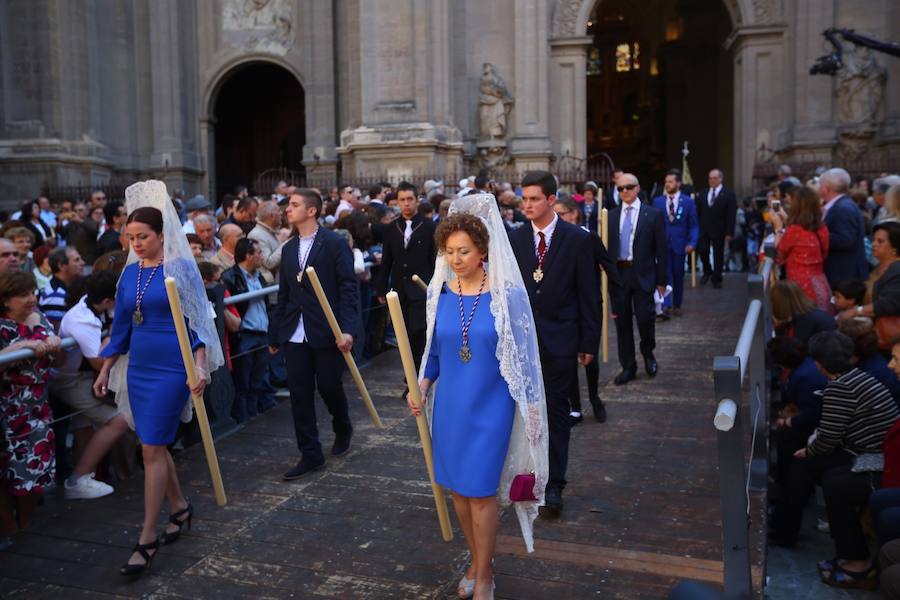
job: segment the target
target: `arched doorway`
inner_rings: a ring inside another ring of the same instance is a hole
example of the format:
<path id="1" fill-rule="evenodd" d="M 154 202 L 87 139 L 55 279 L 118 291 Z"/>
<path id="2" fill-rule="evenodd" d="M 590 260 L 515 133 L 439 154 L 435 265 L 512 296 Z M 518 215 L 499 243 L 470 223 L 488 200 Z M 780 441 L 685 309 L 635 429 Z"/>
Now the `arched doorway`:
<path id="1" fill-rule="evenodd" d="M 304 90 L 294 75 L 281 66 L 265 62 L 253 62 L 238 66 L 225 77 L 214 98 L 212 109 L 214 119 L 215 203 L 220 203 L 224 194 L 231 193 L 237 185 L 252 186 L 257 173 L 280 166 L 292 170 L 302 170 L 303 147 L 306 139 Z M 251 190 L 252 193 L 269 194 L 272 190 Z"/>
<path id="2" fill-rule="evenodd" d="M 731 17 L 722 2 L 707 0 L 648 0 L 639 4 L 628 0 L 600 0 L 594 4 L 586 32 L 594 39 L 587 56 L 587 156 L 608 152 L 617 165 L 638 174 L 648 191 L 670 167 L 681 167 L 683 141 L 689 141 L 689 161 L 697 186 L 705 185 L 706 172 L 715 166 L 731 173 L 734 145 L 733 59 L 731 51 L 725 48 L 725 41 L 733 29 Z"/>

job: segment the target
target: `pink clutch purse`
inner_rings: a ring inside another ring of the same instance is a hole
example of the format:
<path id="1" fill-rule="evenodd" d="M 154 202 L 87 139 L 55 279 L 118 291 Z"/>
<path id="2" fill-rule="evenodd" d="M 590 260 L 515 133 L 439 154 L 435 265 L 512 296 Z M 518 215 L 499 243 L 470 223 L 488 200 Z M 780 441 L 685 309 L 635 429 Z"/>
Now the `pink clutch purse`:
<path id="1" fill-rule="evenodd" d="M 516 502 L 535 501 L 538 499 L 534 495 L 533 491 L 535 484 L 535 473 L 517 474 L 513 480 L 510 489 L 509 496 L 511 501 Z"/>

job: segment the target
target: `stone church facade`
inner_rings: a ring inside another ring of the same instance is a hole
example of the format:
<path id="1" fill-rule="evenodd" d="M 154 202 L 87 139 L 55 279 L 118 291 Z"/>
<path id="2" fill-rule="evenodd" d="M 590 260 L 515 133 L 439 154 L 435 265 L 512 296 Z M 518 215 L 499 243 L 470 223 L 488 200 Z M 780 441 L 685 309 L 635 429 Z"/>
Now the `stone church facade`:
<path id="1" fill-rule="evenodd" d="M 250 64 L 273 64 L 286 71 L 302 89 L 303 133 L 297 163 L 321 180 L 369 174 L 460 173 L 485 163 L 520 171 L 555 164 L 562 156 L 588 157 L 586 80 L 593 40 L 587 31 L 592 15 L 603 15 L 605 0 L 120 0 L 10 0 L 0 4 L 0 188 L 5 205 L 35 195 L 42 186 L 95 185 L 160 176 L 172 186 L 218 198 L 216 137 L 221 131 L 215 108 L 230 77 Z M 838 77 L 808 75 L 809 65 L 828 50 L 820 34 L 828 27 L 847 27 L 887 41 L 900 39 L 900 4 L 891 0 L 702 0 L 723 4 L 731 24 L 721 50 L 730 54 L 733 98 L 724 117 L 731 132 L 722 157 L 731 169 L 730 180 L 739 189 L 748 192 L 754 167 L 761 159 L 837 163 L 866 154 L 897 156 L 900 144 L 900 60 L 883 55 L 847 52 L 848 73 Z M 279 94 L 278 90 L 258 90 L 258 94 Z"/>

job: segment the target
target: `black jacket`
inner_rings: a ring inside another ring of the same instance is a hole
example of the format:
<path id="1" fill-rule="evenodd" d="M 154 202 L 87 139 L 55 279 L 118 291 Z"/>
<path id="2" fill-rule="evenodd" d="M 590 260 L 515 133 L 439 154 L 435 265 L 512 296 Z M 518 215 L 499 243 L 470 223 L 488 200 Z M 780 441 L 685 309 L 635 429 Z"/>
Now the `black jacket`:
<path id="1" fill-rule="evenodd" d="M 655 287 L 667 285 L 667 250 L 663 212 L 642 201 L 635 231 L 632 250 L 633 260 L 633 268 L 637 274 L 640 287 L 644 292 L 652 294 Z M 622 208 L 618 207 L 609 214 L 609 255 L 618 258 L 620 243 L 620 221 Z M 616 298 L 611 289 L 611 297 L 615 303 Z"/>
<path id="2" fill-rule="evenodd" d="M 383 297 L 392 289 L 397 292 L 402 303 L 413 302 L 425 302 L 426 293 L 413 281 L 412 277 L 415 273 L 427 284 L 433 276 L 436 254 L 434 235 L 436 226 L 434 222 L 415 215 L 412 220 L 413 231 L 408 246 L 404 247 L 404 232 L 407 224 L 402 217 L 383 227 L 381 232 L 383 247 L 382 263 L 378 275 L 375 288 L 377 296 Z"/>
<path id="3" fill-rule="evenodd" d="M 235 264 L 234 266 L 222 272 L 221 281 L 232 296 L 245 293 L 249 291 L 246 279 L 239 265 Z M 234 305 L 241 318 L 243 318 L 249 305 L 249 301 L 238 302 Z M 273 285 L 271 282 L 267 280 L 261 271 L 258 271 L 260 282 L 263 288 Z M 269 309 L 269 293 L 262 296 L 267 313 Z"/>
<path id="4" fill-rule="evenodd" d="M 304 320 L 304 328 L 309 345 L 314 349 L 335 349 L 335 339 L 307 275 L 304 273 L 301 283 L 296 282 L 299 271 L 298 252 L 299 238 L 295 236 L 283 246 L 277 305 L 270 316 L 269 344 L 276 347 L 288 342 L 296 330 L 301 314 Z M 320 227 L 307 259 L 307 266 L 314 267 L 342 332 L 351 333 L 359 329 L 359 283 L 353 267 L 352 253 L 345 239 L 335 233 Z"/>
<path id="5" fill-rule="evenodd" d="M 885 271 L 874 283 L 873 292 L 873 308 L 876 317 L 896 316 L 900 316 L 900 262 L 893 262 Z"/>
<path id="6" fill-rule="evenodd" d="M 708 203 L 709 188 L 700 191 L 695 201 L 696 203 L 700 231 L 700 235 L 715 240 L 723 239 L 727 236 L 733 236 L 735 231 L 736 213 L 736 197 L 734 192 L 723 185 L 712 207 Z"/>
<path id="7" fill-rule="evenodd" d="M 573 357 L 580 353 L 595 354 L 600 342 L 601 317 L 599 296 L 600 290 L 597 265 L 590 233 L 577 226 L 558 220 L 546 255 L 541 283 L 534 282 L 533 272 L 538 268 L 532 226 L 528 223 L 511 232 L 510 240 L 531 303 L 539 343 L 550 355 L 561 357 Z"/>

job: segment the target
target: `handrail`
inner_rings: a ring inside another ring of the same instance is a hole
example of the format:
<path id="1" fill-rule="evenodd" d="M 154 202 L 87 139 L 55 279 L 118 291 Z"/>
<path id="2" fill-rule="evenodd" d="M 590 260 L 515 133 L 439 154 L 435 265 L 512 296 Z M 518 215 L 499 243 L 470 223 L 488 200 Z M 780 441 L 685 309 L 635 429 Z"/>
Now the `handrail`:
<path id="1" fill-rule="evenodd" d="M 740 359 L 740 375 L 742 381 L 747 368 L 757 326 L 762 310 L 762 302 L 757 299 L 753 299 L 749 304 L 741 332 L 736 345 L 733 355 Z"/>
<path id="2" fill-rule="evenodd" d="M 224 300 L 224 305 L 231 305 L 237 303 L 242 302 L 274 293 L 278 291 L 279 285 L 268 286 L 268 287 L 231 296 Z M 28 349 L 21 349 L 8 352 L 0 353 L 0 366 L 9 364 L 23 360 L 31 359 L 36 357 L 35 351 Z M 65 350 L 69 349 L 77 345 L 76 340 L 70 336 L 62 339 L 61 347 Z"/>

